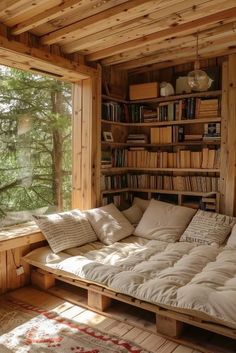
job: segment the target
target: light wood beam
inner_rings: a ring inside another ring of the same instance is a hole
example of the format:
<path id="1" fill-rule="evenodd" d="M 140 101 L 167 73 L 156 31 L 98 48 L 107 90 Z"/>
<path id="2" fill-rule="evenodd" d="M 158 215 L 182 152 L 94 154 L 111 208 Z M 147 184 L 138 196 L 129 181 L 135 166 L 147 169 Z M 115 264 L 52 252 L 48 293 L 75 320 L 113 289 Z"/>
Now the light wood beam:
<path id="1" fill-rule="evenodd" d="M 0 17 L 3 14 L 8 13 L 6 12 L 10 9 L 9 8 L 15 5 L 20 5 L 25 3 L 27 1 L 25 0 L 2 0 L 0 3 Z"/>
<path id="2" fill-rule="evenodd" d="M 131 50 L 120 54 L 114 55 L 102 61 L 102 65 L 112 65 L 135 59 L 141 58 L 145 55 L 150 55 L 153 53 L 160 51 L 167 50 L 174 47 L 179 48 L 181 50 L 187 47 L 196 45 L 196 33 L 185 36 L 182 36 L 159 41 L 150 45 L 146 45 L 137 49 Z M 224 38 L 227 42 L 229 37 L 236 39 L 235 26 L 235 22 L 224 25 L 220 25 L 216 27 L 200 32 L 199 33 L 199 48 L 204 47 L 208 42 L 211 46 L 217 43 L 213 42 L 218 39 Z"/>
<path id="3" fill-rule="evenodd" d="M 171 48 L 171 50 L 155 54 L 138 59 L 133 60 L 122 63 L 113 66 L 117 70 L 128 70 L 133 68 L 156 63 L 163 63 L 167 62 L 171 60 L 175 66 L 175 61 L 181 58 L 186 58 L 185 62 L 194 61 L 196 57 L 195 51 L 196 51 L 195 45 L 191 47 L 183 48 L 179 51 L 178 48 Z M 223 40 L 209 47 L 207 42 L 203 48 L 200 49 L 200 59 L 222 56 L 236 52 L 235 37 L 230 42 L 226 42 Z"/>
<path id="4" fill-rule="evenodd" d="M 76 40 L 72 42 L 63 41 L 63 52 L 70 53 L 79 50 L 80 52 L 84 49 L 84 54 L 90 55 L 89 54 L 129 41 L 157 32 L 170 27 L 174 27 L 178 24 L 182 24 L 203 17 L 205 13 L 211 14 L 226 9 L 219 0 L 211 0 L 209 1 L 199 0 L 196 7 L 196 0 L 189 0 L 188 2 L 184 1 L 166 1 L 158 11 L 151 11 L 146 17 L 145 15 L 138 18 L 134 21 L 128 21 L 124 23 L 108 28 L 102 31 L 98 31 L 92 35 L 90 35 L 82 38 L 81 33 L 77 34 Z M 228 8 L 233 7 L 235 3 L 231 0 L 227 4 Z"/>
<path id="5" fill-rule="evenodd" d="M 2 57 L 3 61 L 9 60 L 8 65 L 11 66 L 11 62 L 15 62 L 14 66 L 15 68 L 17 63 L 24 65 L 29 70 L 35 71 L 40 70 L 53 76 L 55 76 L 59 79 L 63 79 L 67 81 L 74 82 L 86 78 L 90 77 L 97 74 L 97 70 L 84 65 L 77 64 L 77 63 L 56 55 L 50 53 L 37 48 L 27 46 L 27 45 L 8 39 L 0 35 L 0 63 Z"/>
<path id="6" fill-rule="evenodd" d="M 5 11 L 2 11 L 2 14 L 0 14 L 1 18 L 1 22 L 5 24 L 6 25 L 12 26 L 31 17 L 32 17 L 36 14 L 49 9 L 50 8 L 57 5 L 57 4 L 61 2 L 61 0 L 50 0 L 50 2 L 47 0 L 20 0 L 10 7 Z"/>
<path id="7" fill-rule="evenodd" d="M 94 61 L 120 53 L 136 48 L 141 47 L 145 44 L 150 44 L 156 41 L 166 39 L 172 36 L 176 36 L 180 34 L 185 35 L 191 34 L 194 28 L 195 33 L 207 24 L 217 23 L 218 21 L 222 21 L 236 17 L 236 7 L 219 12 L 212 15 L 206 16 L 202 18 L 182 24 L 160 31 L 151 34 L 131 41 L 114 46 L 104 50 L 101 50 L 87 56 L 86 57 L 87 61 Z"/>
<path id="8" fill-rule="evenodd" d="M 14 27 L 11 31 L 13 35 L 18 35 L 25 32 L 37 27 L 58 17 L 62 15 L 64 15 L 63 16 L 72 11 L 76 11 L 80 8 L 84 1 L 72 0 L 64 0 L 62 3 L 37 15 L 36 15 L 31 18 L 20 23 Z"/>
<path id="9" fill-rule="evenodd" d="M 42 45 L 50 45 L 68 39 L 72 41 L 76 39 L 76 33 L 85 32 L 84 36 L 90 34 L 95 33 L 98 29 L 102 30 L 118 23 L 122 23 L 135 18 L 140 17 L 140 12 L 143 15 L 150 13 L 150 6 L 154 11 L 161 7 L 161 1 L 159 0 L 154 1 L 146 0 L 131 0 L 127 2 L 116 6 L 84 19 L 75 23 L 46 35 L 42 36 L 41 41 Z"/>

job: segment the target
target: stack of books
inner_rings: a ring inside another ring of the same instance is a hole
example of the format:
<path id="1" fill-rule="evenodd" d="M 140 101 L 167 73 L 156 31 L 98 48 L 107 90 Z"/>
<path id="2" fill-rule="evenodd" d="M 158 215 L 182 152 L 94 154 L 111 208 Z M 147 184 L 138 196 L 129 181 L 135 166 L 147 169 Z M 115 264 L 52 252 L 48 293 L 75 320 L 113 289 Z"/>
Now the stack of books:
<path id="1" fill-rule="evenodd" d="M 199 99 L 198 97 L 196 104 L 196 117 L 198 118 L 213 117 L 217 117 L 219 112 L 219 101 L 216 97 L 216 99 Z"/>
<path id="2" fill-rule="evenodd" d="M 130 144 L 134 143 L 135 144 L 143 144 L 148 143 L 148 138 L 146 134 L 129 134 L 127 138 L 126 142 Z"/>
<path id="3" fill-rule="evenodd" d="M 101 162 L 101 168 L 104 169 L 112 167 L 112 159 L 111 152 L 109 151 L 102 151 Z"/>

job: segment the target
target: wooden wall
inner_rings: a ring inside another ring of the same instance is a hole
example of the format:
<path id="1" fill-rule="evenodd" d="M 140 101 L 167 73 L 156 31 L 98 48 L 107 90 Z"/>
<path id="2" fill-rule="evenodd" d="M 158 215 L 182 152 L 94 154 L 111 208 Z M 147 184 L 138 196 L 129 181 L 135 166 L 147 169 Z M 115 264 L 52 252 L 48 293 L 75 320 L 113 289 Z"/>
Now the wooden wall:
<path id="1" fill-rule="evenodd" d="M 24 226 L 19 226 L 19 228 L 15 227 L 11 230 L 1 231 L 0 234 L 0 295 L 8 291 L 24 286 L 30 282 L 30 270 L 29 265 L 22 261 L 22 257 L 28 253 L 35 248 L 45 245 L 45 239 L 42 233 L 37 230 L 33 230 L 30 228 L 38 228 L 35 226 L 30 227 Z M 22 265 L 24 269 L 24 274 L 17 277 L 16 268 Z"/>

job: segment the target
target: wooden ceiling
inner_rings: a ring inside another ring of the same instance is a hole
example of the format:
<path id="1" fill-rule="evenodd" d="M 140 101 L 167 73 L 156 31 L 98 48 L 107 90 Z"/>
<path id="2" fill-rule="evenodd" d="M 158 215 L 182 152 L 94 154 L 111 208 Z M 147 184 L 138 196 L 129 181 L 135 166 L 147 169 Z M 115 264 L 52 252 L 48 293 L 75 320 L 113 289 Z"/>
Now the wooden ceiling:
<path id="1" fill-rule="evenodd" d="M 196 32 L 199 36 L 199 51 L 200 57 L 204 58 L 222 55 L 236 51 L 236 0 L 131 0 L 127 1 L 123 0 L 0 0 L 0 22 L 9 28 L 9 33 L 12 38 L 21 37 L 29 31 L 44 48 L 51 47 L 57 45 L 65 55 L 76 53 L 83 55 L 87 63 L 100 61 L 102 65 L 107 66 L 115 65 L 116 69 L 134 69 L 141 66 L 159 63 L 162 68 L 165 63 L 180 62 L 185 59 L 194 60 L 196 47 Z"/>

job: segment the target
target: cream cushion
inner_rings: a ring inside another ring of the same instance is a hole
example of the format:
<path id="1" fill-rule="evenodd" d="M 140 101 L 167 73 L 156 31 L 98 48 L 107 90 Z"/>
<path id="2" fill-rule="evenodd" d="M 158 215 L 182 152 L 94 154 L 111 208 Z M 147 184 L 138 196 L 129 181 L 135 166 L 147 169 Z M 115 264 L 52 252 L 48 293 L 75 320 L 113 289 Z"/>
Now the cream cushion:
<path id="1" fill-rule="evenodd" d="M 91 224 L 100 241 L 107 245 L 113 244 L 113 243 L 118 241 L 132 234 L 134 228 L 132 225 L 125 217 L 116 207 L 113 203 L 99 208 L 88 210 L 84 212 Z"/>
<path id="2" fill-rule="evenodd" d="M 138 224 L 142 217 L 143 213 L 143 212 L 140 207 L 134 204 L 134 205 L 127 209 L 123 211 L 122 212 L 124 216 L 128 219 L 131 224 L 136 225 Z"/>
<path id="3" fill-rule="evenodd" d="M 79 280 L 84 279 L 90 282 L 99 284 L 116 292 L 126 294 L 142 301 L 153 303 L 159 306 L 184 313 L 201 319 L 220 323 L 236 329 L 236 249 L 227 249 L 223 247 L 215 247 L 208 245 L 197 246 L 193 243 L 183 242 L 170 243 L 153 240 L 147 240 L 144 244 L 135 241 L 131 243 L 117 242 L 109 246 L 89 245 L 84 245 L 82 252 L 78 247 L 74 257 L 66 251 L 58 254 L 53 254 L 48 247 L 35 249 L 24 257 L 27 262 L 55 274 Z"/>
<path id="4" fill-rule="evenodd" d="M 134 235 L 143 237 L 149 239 L 154 239 L 169 242 L 174 242 L 178 240 L 184 231 L 194 215 L 196 211 L 190 208 L 175 205 L 155 200 L 151 200 L 148 207 L 144 213 L 142 218 L 140 222 L 135 230 Z"/>
<path id="5" fill-rule="evenodd" d="M 145 211 L 149 205 L 150 204 L 150 200 L 143 199 L 138 197 L 134 197 L 132 205 L 135 205 L 139 207 L 142 211 L 142 212 L 146 212 Z"/>
<path id="6" fill-rule="evenodd" d="M 232 229 L 231 233 L 229 237 L 226 245 L 228 246 L 226 247 L 235 247 L 236 249 L 236 225 L 234 225 Z"/>
<path id="7" fill-rule="evenodd" d="M 184 233 L 181 237 L 180 241 L 185 241 L 192 242 L 200 244 L 214 244 L 221 245 L 225 240 L 227 236 L 230 232 L 235 222 L 235 218 L 220 214 L 206 211 L 198 210 L 198 211 L 187 228 Z"/>
<path id="8" fill-rule="evenodd" d="M 53 214 L 40 216 L 33 216 L 35 221 L 44 235 L 54 253 L 57 253 L 63 250 L 82 245 L 86 243 L 97 241 L 97 237 L 94 231 L 89 222 L 85 216 L 81 211 L 77 210 L 73 210 L 66 212 Z"/>

